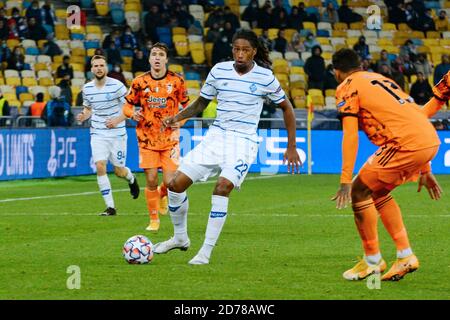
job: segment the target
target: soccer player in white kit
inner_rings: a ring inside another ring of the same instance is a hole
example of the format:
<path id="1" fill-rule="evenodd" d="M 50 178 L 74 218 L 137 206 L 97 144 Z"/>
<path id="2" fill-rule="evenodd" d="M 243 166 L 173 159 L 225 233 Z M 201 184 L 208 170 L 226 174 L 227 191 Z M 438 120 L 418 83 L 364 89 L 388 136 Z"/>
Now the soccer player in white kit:
<path id="1" fill-rule="evenodd" d="M 165 126 L 171 126 L 184 119 L 194 116 L 203 111 L 214 97 L 218 99 L 217 116 L 201 143 L 188 153 L 183 159 L 174 179 L 168 184 L 169 210 L 174 229 L 174 236 L 168 240 L 154 245 L 154 253 L 164 253 L 176 248 L 186 251 L 191 244 L 187 233 L 187 214 L 189 203 L 186 192 L 187 188 L 196 181 L 205 180 L 221 171 L 212 196 L 212 204 L 203 245 L 197 255 L 190 260 L 189 264 L 208 264 L 214 247 L 227 217 L 229 195 L 234 188 L 239 188 L 257 155 L 258 145 L 257 129 L 264 98 L 267 97 L 279 106 L 283 111 L 285 124 L 288 134 L 288 146 L 284 156 L 290 172 L 298 172 L 301 162 L 296 149 L 296 131 L 295 116 L 292 105 L 285 95 L 278 81 L 269 68 L 271 64 L 268 55 L 268 51 L 252 30 L 240 30 L 233 37 L 233 61 L 217 63 L 211 70 L 197 100 L 175 116 L 164 120 Z"/>
<path id="2" fill-rule="evenodd" d="M 91 72 L 95 75 L 95 79 L 85 84 L 82 91 L 84 109 L 77 117 L 78 121 L 82 122 L 92 117 L 90 130 L 92 155 L 97 169 L 97 180 L 99 188 L 106 205 L 106 210 L 99 215 L 106 216 L 116 215 L 116 208 L 113 200 L 111 185 L 107 173 L 107 164 L 108 160 L 112 163 L 116 176 L 127 180 L 130 188 L 130 192 L 134 200 L 138 197 L 140 191 L 136 177 L 132 174 L 129 168 L 125 166 L 126 161 L 127 143 L 127 134 L 124 120 L 114 128 L 107 128 L 105 123 L 109 119 L 119 116 L 122 112 L 122 107 L 125 101 L 127 90 L 123 83 L 115 79 L 106 76 L 108 72 L 106 58 L 100 55 L 95 55 L 91 60 Z"/>

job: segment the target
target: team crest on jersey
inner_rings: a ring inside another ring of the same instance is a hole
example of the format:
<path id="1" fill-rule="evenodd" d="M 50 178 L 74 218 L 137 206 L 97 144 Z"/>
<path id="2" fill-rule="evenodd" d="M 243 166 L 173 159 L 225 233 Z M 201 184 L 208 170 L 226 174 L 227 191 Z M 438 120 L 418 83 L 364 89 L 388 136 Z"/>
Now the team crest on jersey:
<path id="1" fill-rule="evenodd" d="M 256 85 L 253 83 L 249 88 L 252 93 L 256 91 L 257 89 Z"/>
<path id="2" fill-rule="evenodd" d="M 148 87 L 143 91 L 146 93 L 150 92 L 150 89 Z"/>
<path id="3" fill-rule="evenodd" d="M 111 98 L 111 97 L 110 93 L 107 93 L 106 96 L 106 100 L 110 100 Z"/>
<path id="4" fill-rule="evenodd" d="M 167 93 L 169 94 L 172 93 L 173 88 L 172 84 L 168 83 L 170 84 L 167 84 L 167 88 L 165 89 L 167 89 Z"/>

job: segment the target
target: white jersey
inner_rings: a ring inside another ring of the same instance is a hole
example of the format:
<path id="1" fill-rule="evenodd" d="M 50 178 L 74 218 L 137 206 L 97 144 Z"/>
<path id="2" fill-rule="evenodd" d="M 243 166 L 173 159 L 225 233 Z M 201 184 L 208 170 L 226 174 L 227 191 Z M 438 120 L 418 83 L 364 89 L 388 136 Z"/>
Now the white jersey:
<path id="1" fill-rule="evenodd" d="M 200 92 L 200 96 L 210 100 L 216 97 L 218 102 L 217 109 L 217 116 L 214 122 L 210 127 L 210 131 L 220 130 L 244 137 L 253 141 L 257 142 L 257 129 L 264 100 L 266 97 L 278 104 L 286 99 L 285 93 L 271 70 L 258 66 L 255 62 L 253 68 L 244 75 L 239 75 L 233 66 L 234 61 L 229 61 L 216 64 L 211 70 Z"/>
<path id="2" fill-rule="evenodd" d="M 97 136 L 107 138 L 113 138 L 126 135 L 125 121 L 120 122 L 116 127 L 111 129 L 107 128 L 105 124 L 106 120 L 119 116 L 122 112 L 122 107 L 125 101 L 127 90 L 123 83 L 118 80 L 108 77 L 106 77 L 105 85 L 101 88 L 96 88 L 94 80 L 93 80 L 85 84 L 82 91 L 83 99 L 83 105 L 92 111 L 90 132 L 92 136 Z"/>

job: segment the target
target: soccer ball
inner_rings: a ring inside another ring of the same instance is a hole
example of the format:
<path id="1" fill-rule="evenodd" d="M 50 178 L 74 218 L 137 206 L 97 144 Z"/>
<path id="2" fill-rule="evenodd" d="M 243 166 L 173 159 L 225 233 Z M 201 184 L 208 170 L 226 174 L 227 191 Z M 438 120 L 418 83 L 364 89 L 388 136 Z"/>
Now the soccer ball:
<path id="1" fill-rule="evenodd" d="M 145 264 L 151 262 L 153 258 L 153 245 L 151 241 L 145 236 L 141 235 L 135 235 L 127 240 L 124 245 L 122 252 L 125 259 L 128 263 L 133 264 Z"/>

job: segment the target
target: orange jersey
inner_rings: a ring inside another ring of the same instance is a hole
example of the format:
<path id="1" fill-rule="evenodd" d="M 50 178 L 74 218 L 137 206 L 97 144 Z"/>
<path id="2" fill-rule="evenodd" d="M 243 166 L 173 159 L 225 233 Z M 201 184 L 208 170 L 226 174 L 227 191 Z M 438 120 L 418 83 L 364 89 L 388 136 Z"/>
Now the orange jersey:
<path id="1" fill-rule="evenodd" d="M 403 150 L 408 151 L 420 150 L 441 144 L 434 128 L 418 106 L 409 95 L 402 91 L 394 81 L 379 74 L 371 72 L 360 71 L 350 74 L 338 87 L 336 93 L 336 102 L 338 110 L 340 116 L 353 116 L 358 118 L 360 129 L 364 131 L 373 144 L 378 146 L 389 145 L 397 146 Z"/>
<path id="2" fill-rule="evenodd" d="M 159 79 L 154 79 L 149 71 L 135 78 L 133 81 L 129 92 L 125 98 L 126 102 L 123 108 L 124 116 L 131 117 L 133 114 L 135 106 L 140 107 L 143 115 L 144 119 L 138 122 L 136 129 L 139 147 L 151 150 L 167 150 L 173 148 L 179 141 L 179 129 L 165 128 L 162 123 L 163 119 L 176 115 L 179 111 L 180 104 L 184 107 L 188 105 L 189 99 L 183 78 L 171 71 L 167 71 L 166 75 Z"/>

